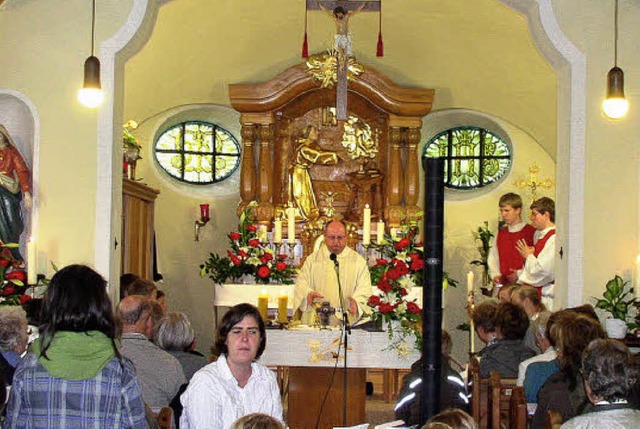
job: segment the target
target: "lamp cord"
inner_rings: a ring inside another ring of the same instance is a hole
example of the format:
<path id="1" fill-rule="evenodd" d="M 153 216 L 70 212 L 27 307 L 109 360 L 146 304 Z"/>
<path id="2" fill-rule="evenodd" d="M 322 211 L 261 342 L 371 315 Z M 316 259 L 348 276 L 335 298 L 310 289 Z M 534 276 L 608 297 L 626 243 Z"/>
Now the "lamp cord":
<path id="1" fill-rule="evenodd" d="M 96 5 L 96 1 L 92 0 L 92 20 L 91 41 L 91 56 L 94 56 L 94 48 L 95 28 L 95 23 Z"/>
<path id="2" fill-rule="evenodd" d="M 618 45 L 618 0 L 615 0 L 614 15 L 614 66 L 617 67 Z"/>

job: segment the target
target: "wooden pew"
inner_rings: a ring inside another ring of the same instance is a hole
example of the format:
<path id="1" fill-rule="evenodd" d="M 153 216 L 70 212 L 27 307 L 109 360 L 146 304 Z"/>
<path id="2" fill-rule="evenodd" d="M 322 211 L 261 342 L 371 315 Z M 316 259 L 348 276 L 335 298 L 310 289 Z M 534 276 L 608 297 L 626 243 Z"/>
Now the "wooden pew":
<path id="1" fill-rule="evenodd" d="M 488 405 L 488 427 L 492 429 L 499 429 L 511 427 L 510 404 L 513 390 L 516 386 L 516 379 L 501 379 L 499 373 L 491 370 L 489 382 Z M 526 404 L 525 411 L 526 413 Z"/>
<path id="2" fill-rule="evenodd" d="M 468 390 L 471 394 L 471 415 L 478 425 L 479 429 L 487 429 L 488 403 L 488 380 L 480 378 L 479 362 L 476 357 L 472 357 L 469 362 L 468 377 L 469 387 L 468 385 Z"/>
<path id="3" fill-rule="evenodd" d="M 527 420 L 528 416 L 527 411 L 526 396 L 525 398 L 524 388 L 520 386 L 513 387 L 510 404 L 510 424 L 511 429 L 527 429 Z"/>
<path id="4" fill-rule="evenodd" d="M 563 422 L 562 414 L 558 411 L 554 410 L 549 410 L 547 413 L 547 417 L 545 421 L 545 429 L 558 429 L 562 426 Z"/>

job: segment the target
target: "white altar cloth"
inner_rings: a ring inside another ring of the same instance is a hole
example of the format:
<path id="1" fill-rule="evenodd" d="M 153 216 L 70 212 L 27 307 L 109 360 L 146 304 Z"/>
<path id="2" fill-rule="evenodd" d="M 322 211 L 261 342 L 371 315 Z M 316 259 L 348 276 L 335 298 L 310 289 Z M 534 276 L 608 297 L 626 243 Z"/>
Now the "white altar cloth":
<path id="1" fill-rule="evenodd" d="M 267 342 L 265 351 L 258 362 L 264 365 L 271 366 L 331 367 L 335 365 L 335 354 L 337 354 L 341 334 L 340 330 L 322 330 L 309 328 L 305 330 L 267 330 Z M 352 328 L 352 333 L 348 339 L 347 367 L 352 368 L 366 368 L 407 369 L 419 358 L 419 353 L 415 350 L 405 356 L 401 356 L 394 350 L 382 350 L 389 346 L 390 342 L 387 332 L 369 332 Z M 344 364 L 344 350 L 342 346 L 337 367 L 342 368 Z"/>
<path id="2" fill-rule="evenodd" d="M 278 304 L 277 298 L 283 290 L 288 296 L 288 308 L 292 309 L 294 296 L 294 284 L 289 285 L 269 284 L 264 285 L 260 284 L 215 284 L 214 305 L 217 307 L 229 307 L 246 302 L 257 306 L 258 297 L 263 289 L 269 295 L 268 308 L 277 308 Z M 409 292 L 407 299 L 409 301 L 416 299 L 417 304 L 422 308 L 422 287 L 413 287 Z M 379 290 L 373 286 L 373 293 L 378 294 Z"/>

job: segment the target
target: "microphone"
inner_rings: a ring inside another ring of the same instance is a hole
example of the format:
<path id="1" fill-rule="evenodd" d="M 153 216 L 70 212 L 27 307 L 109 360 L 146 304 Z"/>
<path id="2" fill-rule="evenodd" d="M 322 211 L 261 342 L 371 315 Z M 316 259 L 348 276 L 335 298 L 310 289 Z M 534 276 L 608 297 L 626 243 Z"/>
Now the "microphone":
<path id="1" fill-rule="evenodd" d="M 337 259 L 337 255 L 335 253 L 331 253 L 330 256 L 330 260 L 333 261 L 336 268 L 336 270 L 339 266 L 339 263 Z"/>

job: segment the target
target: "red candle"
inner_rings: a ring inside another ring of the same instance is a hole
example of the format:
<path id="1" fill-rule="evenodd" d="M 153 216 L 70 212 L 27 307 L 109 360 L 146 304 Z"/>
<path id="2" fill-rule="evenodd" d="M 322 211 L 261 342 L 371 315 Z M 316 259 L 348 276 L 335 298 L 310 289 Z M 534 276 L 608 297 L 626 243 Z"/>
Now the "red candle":
<path id="1" fill-rule="evenodd" d="M 201 220 L 204 221 L 208 221 L 210 220 L 209 205 L 210 204 L 200 204 Z"/>

